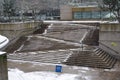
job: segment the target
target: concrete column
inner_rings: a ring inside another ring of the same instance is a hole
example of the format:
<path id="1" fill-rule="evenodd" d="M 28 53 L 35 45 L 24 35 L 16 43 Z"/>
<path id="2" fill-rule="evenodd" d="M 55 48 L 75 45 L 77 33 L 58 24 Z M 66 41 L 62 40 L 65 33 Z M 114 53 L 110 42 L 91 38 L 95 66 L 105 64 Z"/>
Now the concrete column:
<path id="1" fill-rule="evenodd" d="M 8 80 L 8 76 L 7 63 L 7 57 L 5 52 L 0 52 L 0 80 Z"/>
<path id="2" fill-rule="evenodd" d="M 61 5 L 60 8 L 60 16 L 61 20 L 72 20 L 72 6 L 66 5 Z"/>

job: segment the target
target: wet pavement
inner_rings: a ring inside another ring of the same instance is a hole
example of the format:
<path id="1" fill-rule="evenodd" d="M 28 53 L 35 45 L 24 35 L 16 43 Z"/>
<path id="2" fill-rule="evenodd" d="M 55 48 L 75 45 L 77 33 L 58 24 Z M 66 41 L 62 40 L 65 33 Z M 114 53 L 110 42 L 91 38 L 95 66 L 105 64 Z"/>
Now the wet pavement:
<path id="1" fill-rule="evenodd" d="M 23 45 L 16 51 L 23 52 L 27 51 L 25 52 L 29 51 L 27 52 L 32 51 L 36 51 L 51 50 L 62 49 L 77 48 L 81 45 L 80 44 L 76 45 L 68 44 L 67 42 L 69 41 L 66 42 L 58 39 L 50 38 L 39 35 L 31 35 L 33 36 L 28 36 L 29 39 L 28 40 L 23 43 L 25 44 L 21 44 Z"/>
<path id="2" fill-rule="evenodd" d="M 68 66 L 60 64 L 57 65 L 61 65 L 63 67 L 62 69 L 62 73 L 59 73 L 59 75 L 62 74 L 67 74 L 65 73 L 70 74 L 74 74 L 78 75 L 75 80 L 120 80 L 120 68 L 118 69 L 119 68 L 107 69 L 102 69 L 94 68 L 84 67 L 72 66 Z M 55 72 L 55 68 L 56 64 L 41 63 L 37 62 L 22 61 L 18 60 L 19 61 L 15 60 L 8 60 L 8 63 L 9 69 L 18 69 L 26 73 L 34 72 L 38 71 L 37 72 L 45 71 L 50 72 Z M 120 66 L 120 63 L 119 64 Z"/>

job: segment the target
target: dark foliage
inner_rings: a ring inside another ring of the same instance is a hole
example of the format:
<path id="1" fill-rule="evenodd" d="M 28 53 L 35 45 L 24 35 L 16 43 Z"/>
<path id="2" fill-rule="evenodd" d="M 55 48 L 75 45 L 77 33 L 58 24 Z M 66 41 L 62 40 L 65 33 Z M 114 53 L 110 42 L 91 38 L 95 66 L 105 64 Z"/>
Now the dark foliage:
<path id="1" fill-rule="evenodd" d="M 4 0 L 2 6 L 3 4 L 3 12 L 5 17 L 7 17 L 14 16 L 16 11 L 15 4 L 15 0 Z"/>
<path id="2" fill-rule="evenodd" d="M 113 14 L 117 17 L 116 18 L 119 22 L 120 24 L 120 0 L 103 0 L 103 5 L 100 7 L 103 9 L 108 10 L 113 13 L 115 13 Z"/>

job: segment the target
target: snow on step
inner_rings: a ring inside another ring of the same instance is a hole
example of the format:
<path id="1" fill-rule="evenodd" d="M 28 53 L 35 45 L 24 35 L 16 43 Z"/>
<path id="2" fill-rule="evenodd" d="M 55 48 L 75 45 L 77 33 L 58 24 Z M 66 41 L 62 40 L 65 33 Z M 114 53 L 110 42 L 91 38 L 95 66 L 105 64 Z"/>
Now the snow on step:
<path id="1" fill-rule="evenodd" d="M 21 53 L 9 54 L 8 57 L 8 59 L 18 60 L 31 61 L 37 62 L 50 63 L 58 63 L 62 61 L 69 55 L 70 51 L 68 50 L 57 50 L 53 51 L 55 50 L 51 50 L 49 51 L 43 51 L 29 52 L 23 53 L 25 52 Z"/>

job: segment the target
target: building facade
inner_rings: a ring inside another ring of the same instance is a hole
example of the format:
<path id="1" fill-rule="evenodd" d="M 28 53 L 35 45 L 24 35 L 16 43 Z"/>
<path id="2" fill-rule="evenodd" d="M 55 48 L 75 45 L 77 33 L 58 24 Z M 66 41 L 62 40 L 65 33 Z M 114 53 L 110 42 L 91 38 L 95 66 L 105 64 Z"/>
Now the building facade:
<path id="1" fill-rule="evenodd" d="M 60 10 L 60 16 L 61 20 L 98 20 L 102 19 L 102 20 L 110 18 L 111 15 L 108 15 L 111 13 L 108 11 L 101 11 L 99 7 L 96 5 L 92 5 L 94 6 L 90 5 L 91 6 L 87 5 L 89 6 L 84 5 L 86 6 L 82 5 L 84 6 L 78 6 L 74 5 L 76 6 L 70 5 L 61 5 Z"/>

